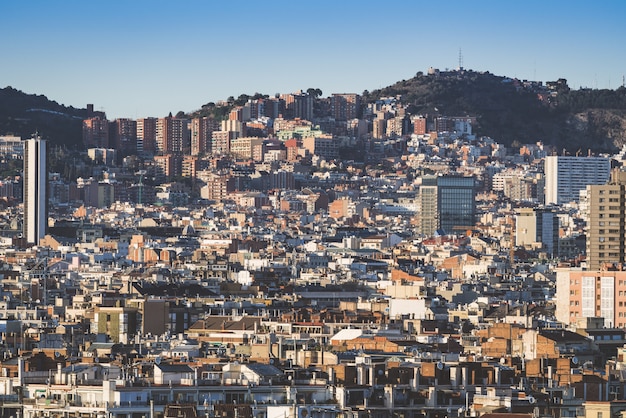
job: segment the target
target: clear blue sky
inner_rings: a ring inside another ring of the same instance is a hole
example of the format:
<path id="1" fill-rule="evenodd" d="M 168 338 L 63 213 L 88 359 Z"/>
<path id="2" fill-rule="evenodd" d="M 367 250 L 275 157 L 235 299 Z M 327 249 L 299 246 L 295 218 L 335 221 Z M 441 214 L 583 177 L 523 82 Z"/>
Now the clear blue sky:
<path id="1" fill-rule="evenodd" d="M 92 102 L 97 110 L 106 110 L 108 118 L 156 116 L 198 109 L 203 104 L 246 93 L 286 93 L 313 87 L 322 89 L 324 97 L 335 92 L 357 92 L 383 87 L 432 68 L 457 68 L 460 48 L 465 68 L 523 79 L 546 81 L 566 78 L 571 87 L 618 88 L 626 72 L 625 35 L 626 0 L 583 1 L 571 0 L 480 1 L 452 0 L 446 2 L 413 0 L 382 1 L 358 0 L 279 0 L 257 1 L 205 0 L 171 1 L 149 0 L 101 1 L 70 0 L 0 0 L 0 87 L 10 86 L 28 93 L 43 94 L 59 103 L 80 107 Z"/>

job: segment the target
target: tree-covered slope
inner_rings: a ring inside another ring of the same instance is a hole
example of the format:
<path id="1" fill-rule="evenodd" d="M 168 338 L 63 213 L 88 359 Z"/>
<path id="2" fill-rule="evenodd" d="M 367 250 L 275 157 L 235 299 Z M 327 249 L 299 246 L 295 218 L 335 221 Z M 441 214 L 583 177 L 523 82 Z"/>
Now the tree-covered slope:
<path id="1" fill-rule="evenodd" d="M 572 150 L 587 148 L 597 151 L 612 151 L 626 142 L 626 89 L 622 87 L 616 90 L 569 90 L 563 80 L 559 83 L 552 83 L 555 88 L 549 89 L 538 83 L 527 83 L 491 74 L 468 71 L 453 71 L 426 75 L 418 72 L 411 80 L 403 80 L 388 87 L 365 93 L 365 101 L 373 101 L 381 97 L 401 95 L 403 102 L 409 105 L 408 109 L 411 114 L 454 116 L 477 116 L 478 126 L 474 127 L 477 134 L 491 137 L 505 144 L 532 143 L 540 140 L 546 143 Z"/>
<path id="2" fill-rule="evenodd" d="M 82 120 L 86 115 L 86 109 L 78 109 L 61 105 L 41 95 L 27 94 L 11 87 L 0 89 L 0 135 L 13 134 L 27 139 L 37 132 L 44 138 L 48 139 L 54 144 L 65 145 L 69 147 L 80 146 L 82 139 Z"/>

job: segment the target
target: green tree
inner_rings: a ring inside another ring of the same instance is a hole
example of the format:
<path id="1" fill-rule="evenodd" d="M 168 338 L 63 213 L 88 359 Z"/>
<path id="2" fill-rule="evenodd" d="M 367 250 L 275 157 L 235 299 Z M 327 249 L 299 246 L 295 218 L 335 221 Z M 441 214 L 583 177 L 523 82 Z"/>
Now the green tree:
<path id="1" fill-rule="evenodd" d="M 318 98 L 322 96 L 322 90 L 318 88 L 308 88 L 306 92 L 307 92 L 307 94 L 314 97 L 314 98 Z"/>

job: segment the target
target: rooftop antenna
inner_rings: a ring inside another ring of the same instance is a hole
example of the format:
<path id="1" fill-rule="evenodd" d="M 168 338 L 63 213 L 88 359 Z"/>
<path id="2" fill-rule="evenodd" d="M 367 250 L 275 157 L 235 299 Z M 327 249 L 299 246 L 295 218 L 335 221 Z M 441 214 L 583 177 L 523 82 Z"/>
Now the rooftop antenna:
<path id="1" fill-rule="evenodd" d="M 463 70 L 463 59 L 462 50 L 460 47 L 459 49 L 458 66 L 459 70 Z"/>

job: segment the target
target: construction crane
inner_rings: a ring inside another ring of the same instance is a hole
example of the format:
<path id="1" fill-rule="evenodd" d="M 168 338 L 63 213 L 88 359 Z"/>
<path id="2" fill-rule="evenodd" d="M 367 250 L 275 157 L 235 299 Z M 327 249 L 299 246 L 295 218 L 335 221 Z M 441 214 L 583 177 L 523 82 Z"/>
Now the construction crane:
<path id="1" fill-rule="evenodd" d="M 143 177 L 146 173 L 146 170 L 140 170 L 135 174 L 139 175 L 138 192 L 138 205 L 142 205 L 143 185 Z"/>
<path id="2" fill-rule="evenodd" d="M 510 245 L 509 260 L 511 268 L 511 271 L 513 271 L 513 267 L 515 260 L 515 233 L 516 217 L 514 216 L 512 220 L 511 228 Z"/>

